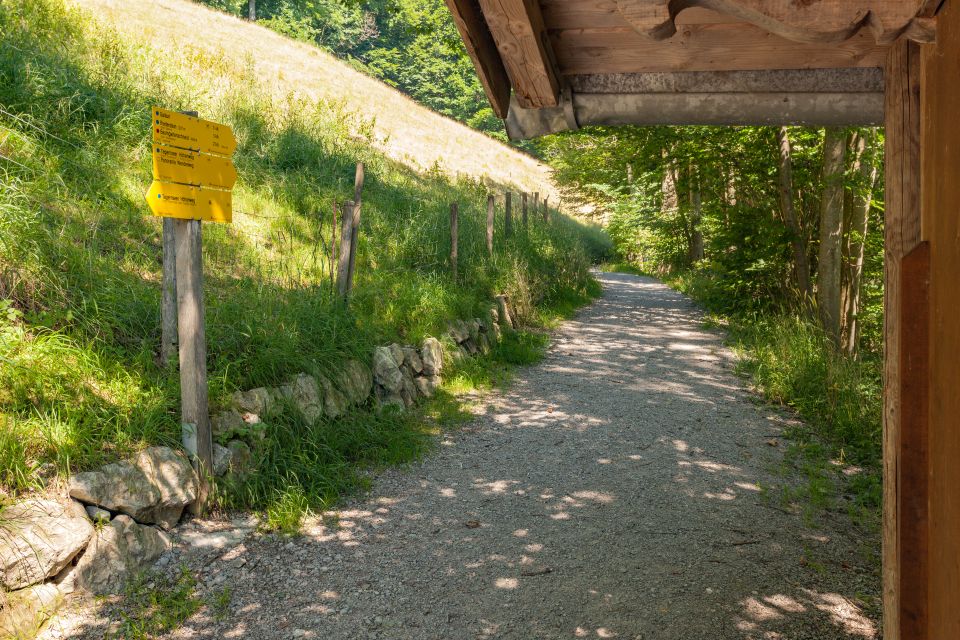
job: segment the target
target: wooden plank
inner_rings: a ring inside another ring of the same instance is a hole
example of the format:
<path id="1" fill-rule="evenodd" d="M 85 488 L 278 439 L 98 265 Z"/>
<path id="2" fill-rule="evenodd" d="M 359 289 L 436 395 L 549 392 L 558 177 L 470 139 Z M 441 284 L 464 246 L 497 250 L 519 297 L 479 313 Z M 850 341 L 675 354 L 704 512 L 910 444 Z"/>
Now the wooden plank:
<path id="1" fill-rule="evenodd" d="M 899 542 L 899 459 L 901 414 L 900 391 L 900 363 L 901 259 L 921 242 L 920 161 L 920 64 L 918 45 L 904 41 L 893 46 L 888 57 L 885 74 L 886 95 L 885 160 L 885 246 L 884 253 L 885 275 L 884 315 L 885 321 L 883 459 L 883 595 L 885 618 L 885 639 L 900 640 Z"/>
<path id="2" fill-rule="evenodd" d="M 929 459 L 928 440 L 929 410 L 929 294 L 930 244 L 923 242 L 902 258 L 900 285 L 900 344 L 899 390 L 901 415 L 898 478 L 899 495 L 898 516 L 900 521 L 898 547 L 900 570 L 899 582 L 900 604 L 900 638 L 914 640 L 927 640 L 928 604 L 928 477 Z"/>
<path id="3" fill-rule="evenodd" d="M 488 99 L 496 115 L 500 118 L 505 118 L 508 110 L 511 86 L 507 73 L 488 27 L 482 16 L 477 0 L 445 0 L 447 4 Z"/>
<path id="4" fill-rule="evenodd" d="M 948 0 L 938 12 L 937 45 L 922 48 L 922 105 L 921 120 L 923 237 L 930 241 L 930 397 L 928 495 L 929 531 L 928 640 L 955 640 L 960 637 L 960 480 L 960 342 L 960 287 L 957 282 L 960 268 L 960 184 L 955 177 L 960 169 L 960 129 L 956 122 L 960 107 L 960 85 L 957 81 L 957 71 L 960 67 L 960 1 Z"/>
<path id="5" fill-rule="evenodd" d="M 671 40 L 655 41 L 642 36 L 631 29 L 586 29 L 551 32 L 551 38 L 562 75 L 689 71 L 740 71 L 778 69 L 808 69 L 862 67 L 883 67 L 889 47 L 876 45 L 870 37 L 861 33 L 847 41 L 827 47 L 817 44 L 795 43 L 770 34 L 755 26 L 740 24 L 686 25 Z"/>
<path id="6" fill-rule="evenodd" d="M 889 44 L 905 33 L 913 37 L 918 33 L 912 24 L 924 7 L 925 0 L 823 0 L 799 2 L 795 0 L 684 0 L 680 3 L 670 0 L 617 0 L 618 9 L 625 19 L 643 35 L 656 39 L 667 39 L 676 32 L 676 17 L 684 8 L 697 7 L 711 9 L 763 28 L 770 33 L 798 42 L 825 43 L 839 43 L 858 33 L 867 32 L 880 44 Z"/>
<path id="7" fill-rule="evenodd" d="M 212 437 L 209 416 L 206 361 L 201 224 L 200 220 L 182 220 L 176 219 L 174 225 L 176 264 L 177 296 L 182 428 L 185 448 L 194 456 L 194 464 L 200 480 L 200 487 L 197 500 L 190 506 L 193 513 L 201 513 L 204 509 L 210 489 L 209 479 L 213 472 L 212 459 Z"/>
<path id="8" fill-rule="evenodd" d="M 519 103 L 523 108 L 540 108 L 558 106 L 560 87 L 554 56 L 537 0 L 479 0 L 485 18 L 507 72 Z"/>
<path id="9" fill-rule="evenodd" d="M 540 3 L 545 24 L 549 30 L 613 27 L 630 27 L 630 24 L 619 11 L 615 0 L 591 0 L 572 2 L 568 0 L 546 0 Z M 743 23 L 739 18 L 721 14 L 707 9 L 694 7 L 680 12 L 676 18 L 676 25 L 732 23 Z"/>

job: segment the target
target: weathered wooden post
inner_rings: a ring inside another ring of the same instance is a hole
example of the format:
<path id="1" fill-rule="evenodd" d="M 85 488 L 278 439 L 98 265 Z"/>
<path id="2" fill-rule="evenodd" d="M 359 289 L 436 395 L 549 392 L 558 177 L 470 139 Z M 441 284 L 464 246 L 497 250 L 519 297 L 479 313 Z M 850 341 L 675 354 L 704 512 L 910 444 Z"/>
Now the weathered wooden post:
<path id="1" fill-rule="evenodd" d="M 450 204 L 450 220 L 451 248 L 450 259 L 451 269 L 454 280 L 457 280 L 458 270 L 458 203 L 455 202 Z"/>
<path id="2" fill-rule="evenodd" d="M 354 202 L 348 201 L 342 206 L 341 223 L 340 254 L 339 258 L 337 284 L 337 290 L 338 294 L 341 298 L 346 299 L 349 292 L 349 276 L 351 253 L 351 245 L 353 234 L 352 230 Z"/>
<path id="3" fill-rule="evenodd" d="M 543 203 L 543 219 L 545 223 L 549 222 L 549 212 L 548 201 L 549 197 L 545 197 Z"/>
<path id="4" fill-rule="evenodd" d="M 533 197 L 533 202 L 532 211 L 535 218 L 540 211 L 539 202 L 539 192 L 534 192 Z"/>
<path id="5" fill-rule="evenodd" d="M 179 356 L 181 391 L 183 440 L 186 449 L 195 456 L 200 484 L 198 498 L 191 506 L 192 512 L 199 513 L 203 511 L 209 492 L 209 478 L 212 473 L 213 444 L 209 419 L 203 289 L 202 242 L 201 220 L 177 220 L 173 221 L 175 242 L 177 319 L 179 342 Z"/>
<path id="6" fill-rule="evenodd" d="M 493 244 L 495 215 L 495 199 L 493 194 L 489 194 L 487 200 L 487 214 L 486 237 L 486 241 L 488 253 L 491 257 L 493 254 Z"/>
<path id="7" fill-rule="evenodd" d="M 512 216 L 512 194 L 508 190 L 505 194 L 505 206 L 504 229 L 504 233 L 505 237 L 510 237 L 513 231 L 512 227 L 513 223 Z"/>
<path id="8" fill-rule="evenodd" d="M 352 213 L 351 232 L 350 252 L 347 283 L 347 296 L 352 291 L 354 278 L 356 257 L 360 224 L 361 208 L 361 194 L 364 181 L 364 167 L 363 163 L 358 163 L 356 168 L 354 202 Z"/>
<path id="9" fill-rule="evenodd" d="M 522 194 L 522 226 L 526 232 L 528 225 L 528 195 L 525 191 Z"/>
<path id="10" fill-rule="evenodd" d="M 331 240 L 331 246 L 329 260 L 330 280 L 331 292 L 336 291 L 338 271 L 337 272 L 338 262 L 338 255 L 337 232 L 338 227 L 337 206 L 335 198 L 332 203 L 332 217 Z"/>
<path id="11" fill-rule="evenodd" d="M 174 219 L 165 217 L 162 221 L 162 262 L 163 266 L 162 275 L 161 324 L 160 362 L 162 367 L 169 368 L 174 364 L 173 358 L 177 350 L 177 311 L 176 262 L 174 228 Z"/>

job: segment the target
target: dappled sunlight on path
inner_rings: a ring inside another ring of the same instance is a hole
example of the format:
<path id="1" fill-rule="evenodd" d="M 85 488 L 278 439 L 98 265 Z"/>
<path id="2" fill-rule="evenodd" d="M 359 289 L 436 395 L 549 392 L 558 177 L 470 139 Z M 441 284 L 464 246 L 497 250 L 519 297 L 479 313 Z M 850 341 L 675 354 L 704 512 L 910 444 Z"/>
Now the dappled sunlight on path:
<path id="1" fill-rule="evenodd" d="M 452 639 L 499 638 L 520 640 L 564 638 L 820 640 L 879 637 L 878 627 L 855 598 L 863 582 L 874 581 L 844 514 L 829 514 L 813 529 L 777 499 L 778 486 L 792 481 L 773 472 L 783 457 L 782 447 L 770 445 L 790 419 L 758 404 L 731 370 L 732 361 L 719 336 L 701 327 L 701 315 L 687 299 L 650 278 L 604 273 L 605 296 L 560 329 L 544 363 L 522 371 L 508 390 L 490 397 L 473 424 L 445 437 L 436 454 L 409 469 L 386 471 L 368 498 L 311 525 L 300 540 L 254 535 L 209 552 L 205 579 L 223 575 L 234 590 L 230 613 L 223 621 L 204 611 L 171 637 Z"/>

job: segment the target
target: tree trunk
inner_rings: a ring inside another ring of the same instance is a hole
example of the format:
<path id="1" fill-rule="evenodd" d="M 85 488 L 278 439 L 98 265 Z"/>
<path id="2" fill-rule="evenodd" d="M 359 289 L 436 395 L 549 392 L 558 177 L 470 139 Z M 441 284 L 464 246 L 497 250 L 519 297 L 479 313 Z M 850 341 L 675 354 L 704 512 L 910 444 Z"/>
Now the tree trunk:
<path id="1" fill-rule="evenodd" d="M 817 275 L 817 302 L 821 326 L 838 347 L 840 343 L 841 297 L 841 246 L 843 227 L 843 205 L 845 156 L 847 140 L 841 129 L 830 127 L 825 130 L 823 150 L 822 180 L 823 186 L 820 205 L 820 218 L 819 251 Z"/>
<path id="2" fill-rule="evenodd" d="M 797 215 L 793 191 L 792 172 L 792 154 L 788 131 L 787 127 L 780 127 L 777 134 L 779 153 L 779 185 L 781 212 L 783 220 L 788 229 L 796 277 L 796 284 L 804 306 L 808 305 L 812 297 L 809 262 L 807 258 L 805 236 Z"/>
<path id="3" fill-rule="evenodd" d="M 690 204 L 691 208 L 689 258 L 692 265 L 704 258 L 704 238 L 700 227 L 702 220 L 702 201 L 699 177 L 699 172 L 696 167 L 691 166 L 689 170 L 689 182 Z"/>
<path id="4" fill-rule="evenodd" d="M 248 0 L 248 17 L 250 21 L 256 21 L 256 0 Z"/>
<path id="5" fill-rule="evenodd" d="M 855 355 L 858 349 L 859 331 L 860 294 L 865 252 L 865 242 L 868 230 L 873 191 L 876 182 L 878 169 L 869 150 L 876 138 L 876 130 L 870 128 L 852 133 L 850 146 L 854 156 L 852 169 L 858 174 L 859 182 L 851 196 L 849 214 L 846 224 L 844 268 L 842 304 L 843 304 L 842 347 L 848 355 Z"/>

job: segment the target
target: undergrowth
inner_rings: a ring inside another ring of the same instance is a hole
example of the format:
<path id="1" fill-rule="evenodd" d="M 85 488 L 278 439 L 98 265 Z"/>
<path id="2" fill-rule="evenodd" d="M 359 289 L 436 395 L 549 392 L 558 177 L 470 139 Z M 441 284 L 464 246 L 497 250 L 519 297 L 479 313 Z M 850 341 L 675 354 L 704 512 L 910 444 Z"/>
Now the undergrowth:
<path id="1" fill-rule="evenodd" d="M 412 343 L 443 332 L 449 319 L 480 316 L 497 293 L 510 294 L 519 324 L 535 328 L 581 304 L 597 291 L 588 267 L 609 251 L 609 240 L 602 231 L 556 213 L 505 239 L 499 210 L 494 256 L 486 255 L 484 230 L 486 193 L 507 188 L 437 171 L 418 173 L 374 150 L 372 123 L 361 121 L 344 105 L 291 94 L 279 98 L 250 69 L 185 45 L 176 55 L 152 51 L 149 43 L 126 39 L 62 0 L 0 1 L 0 491 L 12 495 L 41 488 L 71 472 L 90 468 L 154 443 L 179 443 L 179 376 L 156 363 L 160 331 L 161 224 L 150 216 L 142 195 L 150 184 L 149 106 L 190 109 L 233 127 L 239 142 L 234 159 L 241 177 L 234 192 L 234 224 L 204 224 L 203 237 L 208 370 L 213 411 L 235 390 L 275 384 L 300 371 L 332 371 L 348 358 L 368 359 L 375 344 Z M 223 494 L 225 503 L 265 509 L 278 528 L 306 509 L 321 509 L 340 493 L 364 485 L 365 468 L 411 459 L 423 451 L 430 428 L 415 418 L 366 409 L 336 422 L 306 425 L 283 415 L 272 417 L 255 474 Z M 331 202 L 352 197 L 354 167 L 361 160 L 366 166 L 356 283 L 349 309 L 331 291 Z M 450 385 L 492 383 L 505 363 L 530 360 L 538 347 L 522 340 L 452 379 Z M 449 275 L 449 202 L 460 202 L 459 279 Z M 428 410 L 449 417 L 458 414 L 440 403 Z"/>

